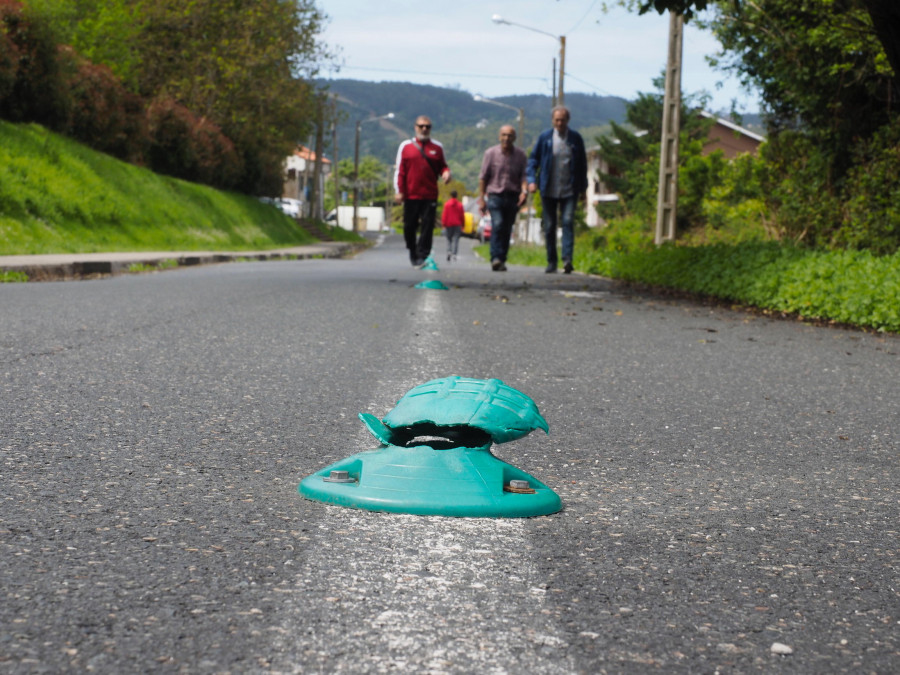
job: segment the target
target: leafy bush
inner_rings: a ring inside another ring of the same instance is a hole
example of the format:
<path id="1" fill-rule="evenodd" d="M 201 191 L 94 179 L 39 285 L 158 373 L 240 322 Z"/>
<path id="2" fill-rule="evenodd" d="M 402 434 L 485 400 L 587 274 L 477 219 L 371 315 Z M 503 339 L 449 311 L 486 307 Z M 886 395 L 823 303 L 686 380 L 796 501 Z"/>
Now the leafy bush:
<path id="1" fill-rule="evenodd" d="M 867 251 L 816 251 L 775 242 L 751 242 L 697 246 L 664 245 L 659 247 L 615 248 L 605 247 L 583 254 L 598 240 L 595 235 L 591 240 L 580 239 L 576 248 L 576 266 L 589 272 L 620 279 L 715 297 L 765 309 L 900 333 L 900 253 L 878 257 Z"/>
<path id="2" fill-rule="evenodd" d="M 801 133 L 785 131 L 771 138 L 760 149 L 761 157 L 766 166 L 766 172 L 763 179 L 763 188 L 766 192 L 768 205 L 776 217 L 780 236 L 813 247 L 827 247 L 841 223 L 840 199 L 831 179 L 832 158 L 828 150 L 817 144 L 809 137 Z"/>
<path id="3" fill-rule="evenodd" d="M 16 0 L 0 0 L 0 35 L 4 36 L 4 44 L 10 48 L 9 55 L 2 60 L 8 63 L 0 67 L 5 73 L 0 79 L 5 82 L 0 88 L 0 117 L 13 121 L 35 121 L 57 131 L 63 131 L 68 119 L 71 102 L 57 55 L 57 43 L 49 23 L 28 10 L 24 5 Z M 16 60 L 14 65 L 7 65 L 12 58 Z"/>
<path id="4" fill-rule="evenodd" d="M 897 251 L 900 246 L 900 118 L 884 127 L 868 142 L 860 145 L 857 150 L 855 164 L 849 173 L 846 188 L 845 221 L 835 236 L 835 243 L 857 249 L 867 249 L 876 254 L 885 254 Z"/>
<path id="5" fill-rule="evenodd" d="M 606 227 L 591 230 L 579 240 L 588 243 L 587 248 L 592 251 L 603 251 L 608 250 L 623 253 L 646 251 L 652 249 L 654 236 L 646 222 L 641 218 L 634 216 L 611 221 Z"/>
<path id="6" fill-rule="evenodd" d="M 710 187 L 702 199 L 701 210 L 704 223 L 702 232 L 694 232 L 692 237 L 686 237 L 685 242 L 700 237 L 700 243 L 732 243 L 748 241 L 758 241 L 778 238 L 765 198 L 761 178 L 764 168 L 762 162 L 754 155 L 746 153 L 721 164 L 718 174 L 718 184 Z"/>
<path id="7" fill-rule="evenodd" d="M 120 81 L 109 68 L 93 64 L 79 56 L 69 48 L 63 47 L 60 51 L 60 59 L 67 67 L 67 85 L 72 101 L 71 111 L 67 126 L 67 135 L 96 149 L 124 160 L 137 163 L 142 162 L 148 140 L 142 100 L 138 96 L 127 91 Z"/>
<path id="8" fill-rule="evenodd" d="M 242 172 L 242 165 L 232 142 L 222 134 L 218 127 L 205 119 L 196 117 L 186 108 L 170 99 L 162 99 L 154 102 L 147 108 L 147 121 L 150 140 L 147 155 L 147 162 L 150 168 L 160 173 L 184 179 L 226 188 L 234 187 Z"/>
<path id="9" fill-rule="evenodd" d="M 12 92 L 17 78 L 20 56 L 18 47 L 7 33 L 8 14 L 11 10 L 9 0 L 0 0 L 0 105 Z"/>
<path id="10" fill-rule="evenodd" d="M 696 227 L 704 223 L 703 201 L 713 187 L 720 185 L 727 161 L 721 151 L 716 151 L 708 155 L 702 155 L 703 141 L 696 139 L 691 140 L 683 138 L 681 142 L 680 155 L 682 156 L 678 179 L 678 210 L 679 230 L 685 231 L 692 227 Z"/>

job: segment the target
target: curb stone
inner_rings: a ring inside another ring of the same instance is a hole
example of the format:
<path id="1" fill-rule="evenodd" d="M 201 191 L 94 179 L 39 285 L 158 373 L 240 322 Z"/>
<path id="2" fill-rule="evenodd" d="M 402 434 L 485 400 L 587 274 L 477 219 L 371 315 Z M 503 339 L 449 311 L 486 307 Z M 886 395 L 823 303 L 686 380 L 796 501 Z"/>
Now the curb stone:
<path id="1" fill-rule="evenodd" d="M 26 274 L 29 281 L 49 281 L 94 279 L 126 273 L 135 265 L 154 267 L 165 261 L 175 261 L 171 268 L 251 260 L 271 260 L 329 258 L 339 258 L 354 254 L 366 246 L 348 242 L 322 242 L 317 244 L 264 251 L 245 251 L 223 252 L 199 251 L 61 254 L 0 256 L 0 271 L 19 272 Z"/>

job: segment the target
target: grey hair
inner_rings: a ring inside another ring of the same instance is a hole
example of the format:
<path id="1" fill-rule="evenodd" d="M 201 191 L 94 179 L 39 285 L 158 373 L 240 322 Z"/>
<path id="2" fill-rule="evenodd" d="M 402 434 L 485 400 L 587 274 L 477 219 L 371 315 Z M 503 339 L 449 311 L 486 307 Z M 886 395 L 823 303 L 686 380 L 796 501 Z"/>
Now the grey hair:
<path id="1" fill-rule="evenodd" d="M 565 111 L 567 119 L 571 119 L 571 113 L 567 106 L 561 105 L 556 105 L 551 111 L 551 117 L 558 111 Z"/>

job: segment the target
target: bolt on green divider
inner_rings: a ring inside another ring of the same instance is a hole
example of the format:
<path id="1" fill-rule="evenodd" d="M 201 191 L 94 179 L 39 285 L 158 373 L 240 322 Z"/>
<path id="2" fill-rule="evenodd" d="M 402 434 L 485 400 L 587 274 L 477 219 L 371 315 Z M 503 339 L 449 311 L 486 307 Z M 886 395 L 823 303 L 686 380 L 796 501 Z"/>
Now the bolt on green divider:
<path id="1" fill-rule="evenodd" d="M 381 421 L 369 413 L 360 413 L 359 417 L 380 444 L 381 448 L 356 454 L 326 467 L 303 479 L 298 488 L 300 494 L 309 499 L 352 508 L 410 514 L 467 517 L 526 517 L 552 514 L 562 509 L 562 502 L 554 491 L 529 474 L 495 457 L 490 451 L 491 444 L 518 440 L 537 428 L 549 433 L 549 428 L 533 400 L 497 379 L 484 380 L 452 376 L 429 381 L 410 389 Z"/>

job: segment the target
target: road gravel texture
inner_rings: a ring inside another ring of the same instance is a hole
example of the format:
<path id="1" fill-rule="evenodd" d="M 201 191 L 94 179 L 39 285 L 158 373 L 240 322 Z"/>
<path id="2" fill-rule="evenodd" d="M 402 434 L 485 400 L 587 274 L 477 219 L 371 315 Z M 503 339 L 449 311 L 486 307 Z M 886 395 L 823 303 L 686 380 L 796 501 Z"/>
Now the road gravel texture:
<path id="1" fill-rule="evenodd" d="M 898 389 L 900 338 L 819 326 L 633 290 L 586 274 L 548 275 L 533 267 L 494 273 L 465 246 L 458 263 L 443 262 L 444 241 L 436 239 L 436 273 L 409 268 L 401 238 L 392 235 L 353 259 L 233 263 L 90 281 L 0 285 L 0 673 L 891 673 L 900 670 Z M 356 416 L 365 410 L 381 418 L 412 385 L 451 374 L 501 380 L 534 398 L 551 429 L 492 449 L 497 456 L 533 474 L 561 494 L 565 509 L 553 516 L 525 519 L 458 519 L 375 513 L 324 505 L 297 494 L 300 479 L 334 461 L 377 445 Z M 425 278 L 441 279 L 449 291 L 414 289 Z"/>

